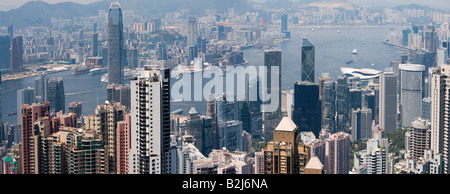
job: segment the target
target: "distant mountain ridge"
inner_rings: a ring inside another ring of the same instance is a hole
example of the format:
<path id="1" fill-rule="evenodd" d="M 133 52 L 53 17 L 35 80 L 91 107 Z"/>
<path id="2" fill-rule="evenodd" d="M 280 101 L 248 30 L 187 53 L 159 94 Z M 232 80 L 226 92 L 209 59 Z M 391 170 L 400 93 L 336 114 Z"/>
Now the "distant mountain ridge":
<path id="1" fill-rule="evenodd" d="M 18 8 L 10 10 L 6 12 L 0 10 L 0 26 L 4 26 L 12 24 L 19 26 L 36 26 L 49 25 L 51 17 L 59 17 L 71 19 L 75 17 L 84 17 L 98 15 L 98 10 L 108 10 L 110 5 L 113 0 L 103 0 L 86 5 L 70 2 L 52 4 L 42 1 L 30 1 Z M 236 12 L 240 13 L 246 10 L 250 11 L 253 10 L 253 4 L 246 0 L 164 0 L 115 0 L 121 4 L 122 9 L 126 10 L 128 9 L 143 13 L 160 14 L 168 12 L 179 11 L 179 10 L 189 8 L 191 14 L 201 14 L 205 13 L 205 9 L 217 9 L 218 13 L 222 13 L 228 11 L 228 8 L 234 8 Z"/>
<path id="2" fill-rule="evenodd" d="M 234 8 L 235 12 L 240 13 L 250 12 L 254 10 L 253 6 L 259 3 L 249 0 L 103 0 L 88 4 L 81 4 L 70 2 L 51 4 L 41 1 L 30 1 L 18 8 L 7 11 L 0 11 L 0 26 L 5 26 L 13 24 L 18 27 L 23 26 L 41 26 L 50 25 L 50 19 L 53 17 L 59 17 L 68 19 L 72 19 L 76 17 L 85 17 L 98 15 L 98 10 L 108 10 L 112 1 L 119 1 L 123 10 L 134 10 L 139 13 L 143 13 L 153 15 L 163 15 L 168 12 L 178 11 L 182 9 L 189 9 L 191 14 L 201 15 L 205 13 L 205 9 L 217 9 L 218 13 L 227 12 L 229 8 Z M 316 7 L 335 8 L 349 6 L 359 6 L 346 0 L 268 0 L 262 3 L 265 7 L 278 9 L 281 8 L 293 8 Z M 400 9 L 408 8 L 412 9 L 439 10 L 426 6 L 415 4 L 396 6 L 392 9 Z"/>

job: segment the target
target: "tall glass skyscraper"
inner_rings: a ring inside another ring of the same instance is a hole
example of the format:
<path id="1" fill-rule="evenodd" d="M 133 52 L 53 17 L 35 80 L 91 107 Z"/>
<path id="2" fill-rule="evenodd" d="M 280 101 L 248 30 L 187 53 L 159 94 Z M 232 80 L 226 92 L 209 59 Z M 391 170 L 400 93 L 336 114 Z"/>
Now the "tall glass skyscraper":
<path id="1" fill-rule="evenodd" d="M 122 12 L 120 6 L 118 2 L 113 2 L 110 7 L 109 11 L 108 20 L 108 59 L 107 57 L 108 63 L 108 84 L 123 84 L 124 70 L 124 66 L 123 61 L 124 63 L 123 29 Z"/>
<path id="2" fill-rule="evenodd" d="M 6 69 L 10 68 L 11 61 L 10 54 L 11 40 L 8 35 L 0 35 L 0 69 Z"/>
<path id="3" fill-rule="evenodd" d="M 301 58 L 302 63 L 301 68 L 301 80 L 304 81 L 308 81 L 314 83 L 315 79 L 314 80 L 315 68 L 315 47 L 310 41 L 305 38 L 303 40 L 301 52 L 302 60 Z"/>
<path id="4" fill-rule="evenodd" d="M 319 93 L 319 88 L 318 84 L 313 83 L 305 81 L 306 82 L 297 82 L 294 86 L 294 98 L 293 121 L 299 128 L 299 132 L 309 131 L 313 132 L 316 137 L 318 137 L 321 129 L 321 119 Z"/>
<path id="5" fill-rule="evenodd" d="M 48 99 L 48 102 L 50 102 L 50 110 L 55 112 L 56 113 L 62 110 L 64 114 L 65 110 L 65 99 L 64 86 L 63 81 L 61 77 L 57 78 L 53 78 L 49 79 L 48 84 L 48 91 L 47 95 Z"/>

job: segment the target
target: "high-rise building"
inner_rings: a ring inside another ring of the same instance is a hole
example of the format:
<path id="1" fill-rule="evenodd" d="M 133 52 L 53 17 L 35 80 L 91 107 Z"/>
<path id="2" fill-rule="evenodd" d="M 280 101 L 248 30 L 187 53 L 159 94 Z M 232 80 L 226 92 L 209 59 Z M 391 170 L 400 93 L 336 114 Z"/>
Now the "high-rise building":
<path id="1" fill-rule="evenodd" d="M 187 18 L 188 22 L 187 27 L 187 45 L 188 47 L 193 45 L 197 45 L 198 33 L 198 28 L 197 17 L 195 16 L 188 16 Z"/>
<path id="2" fill-rule="evenodd" d="M 47 139 L 49 172 L 51 174 L 108 174 L 108 165 L 107 154 L 102 141 L 101 135 L 94 130 L 69 127 L 61 127 L 59 131 L 53 134 Z"/>
<path id="3" fill-rule="evenodd" d="M 121 121 L 117 122 L 116 137 L 116 169 L 117 167 L 116 173 L 119 174 L 128 174 L 128 170 L 129 160 L 128 160 L 130 148 L 131 148 L 131 141 L 130 137 L 131 129 L 131 115 L 129 114 L 125 114 L 123 121 Z"/>
<path id="4" fill-rule="evenodd" d="M 430 148 L 437 154 L 443 154 L 443 173 L 448 174 L 450 173 L 450 169 L 449 162 L 450 154 L 448 148 L 450 143 L 447 137 L 450 133 L 449 122 L 447 118 L 450 111 L 447 105 L 449 101 L 450 97 L 449 82 L 450 84 L 450 65 L 444 64 L 440 67 L 440 71 L 435 72 L 432 76 L 431 83 L 431 127 Z"/>
<path id="5" fill-rule="evenodd" d="M 13 156 L 7 155 L 9 156 L 4 156 L 2 159 L 2 164 L 1 162 L 2 168 L 2 174 L 19 174 L 18 166 L 18 162 Z"/>
<path id="6" fill-rule="evenodd" d="M 349 131 L 350 123 L 350 107 L 348 99 L 349 93 L 349 88 L 347 80 L 347 76 L 343 75 L 339 75 L 337 79 L 336 84 L 336 118 L 335 131 L 339 132 L 342 131 L 347 132 Z"/>
<path id="7" fill-rule="evenodd" d="M 95 110 L 95 115 L 85 117 L 86 127 L 88 129 L 94 129 L 98 131 L 101 135 L 104 147 L 106 149 L 107 153 L 109 167 L 108 168 L 110 174 L 116 174 L 117 167 L 115 167 L 117 159 L 116 153 L 117 153 L 116 147 L 118 123 L 119 121 L 123 121 L 126 113 L 126 107 L 119 103 L 109 104 L 99 104 Z"/>
<path id="8" fill-rule="evenodd" d="M 288 26 L 288 18 L 287 14 L 283 14 L 281 17 L 281 33 L 286 32 L 287 32 Z"/>
<path id="9" fill-rule="evenodd" d="M 437 46 L 437 33 L 434 26 L 432 22 L 430 22 L 430 24 L 426 26 L 426 27 L 424 30 L 424 49 L 429 52 L 436 52 L 438 47 Z"/>
<path id="10" fill-rule="evenodd" d="M 72 112 L 76 114 L 77 118 L 80 118 L 82 115 L 82 102 L 70 102 L 69 105 L 69 112 Z"/>
<path id="11" fill-rule="evenodd" d="M 323 91 L 323 96 L 322 101 L 323 105 L 322 112 L 322 129 L 324 129 L 329 132 L 331 132 L 335 131 L 336 117 L 335 119 L 336 111 L 336 87 L 335 82 L 331 81 L 326 81 L 324 82 Z"/>
<path id="12" fill-rule="evenodd" d="M 172 163 L 171 174 L 193 174 L 194 166 L 194 161 L 198 160 L 202 160 L 207 159 L 199 150 L 194 144 L 193 142 L 185 141 L 187 139 L 186 136 L 175 135 L 171 135 L 171 159 Z"/>
<path id="13" fill-rule="evenodd" d="M 329 73 L 322 73 L 320 77 L 319 78 L 319 83 L 318 81 L 319 87 L 319 95 L 321 102 L 321 108 L 323 111 L 323 105 L 324 101 L 323 103 L 324 93 L 324 86 L 326 81 L 332 81 L 332 79 L 329 75 Z"/>
<path id="14" fill-rule="evenodd" d="M 0 35 L 0 69 L 7 69 L 11 68 L 11 50 L 10 52 L 11 44 L 11 40 L 9 36 L 7 35 Z"/>
<path id="15" fill-rule="evenodd" d="M 42 104 L 36 104 L 34 103 L 30 105 L 26 104 L 22 105 L 21 117 L 21 138 L 22 142 L 21 157 L 20 155 L 21 161 L 21 165 L 20 169 L 23 174 L 30 174 L 34 173 L 34 168 L 32 171 L 31 165 L 32 163 L 31 158 L 31 153 L 35 151 L 30 148 L 31 137 L 34 135 L 34 123 L 41 117 L 48 117 L 50 113 L 50 103 L 46 102 Z"/>
<path id="16" fill-rule="evenodd" d="M 273 132 L 273 141 L 268 142 L 263 150 L 264 160 L 264 174 L 303 174 L 307 163 L 309 159 L 309 148 L 304 145 L 302 141 L 298 135 L 299 133 L 298 128 L 292 120 L 285 116 Z"/>
<path id="17" fill-rule="evenodd" d="M 8 29 L 8 34 L 11 40 L 12 39 L 14 38 L 14 25 L 12 24 L 8 26 L 7 31 Z"/>
<path id="18" fill-rule="evenodd" d="M 319 97 L 319 85 L 315 84 L 308 81 L 304 81 L 302 82 L 297 82 L 294 86 L 294 98 L 293 121 L 299 128 L 299 132 L 312 131 L 317 138 L 321 130 L 321 113 Z"/>
<path id="19" fill-rule="evenodd" d="M 397 130 L 397 117 L 398 119 L 397 112 L 397 76 L 391 72 L 383 72 L 380 76 L 379 100 L 379 118 L 380 129 L 384 129 L 385 133 L 392 133 Z"/>
<path id="20" fill-rule="evenodd" d="M 424 79 L 425 81 L 425 66 L 416 64 L 399 64 L 399 70 L 400 98 L 401 124 L 404 127 L 411 126 L 413 121 L 418 118 L 421 114 L 421 110 L 422 100 L 425 96 L 424 90 L 425 86 Z"/>
<path id="21" fill-rule="evenodd" d="M 92 36 L 92 42 L 91 55 L 94 57 L 100 56 L 98 54 L 98 33 L 94 33 Z"/>
<path id="22" fill-rule="evenodd" d="M 139 67 L 138 62 L 138 49 L 135 48 L 131 48 L 127 50 L 128 68 L 133 69 L 137 68 Z"/>
<path id="23" fill-rule="evenodd" d="M 23 40 L 22 36 L 17 36 L 12 39 L 11 48 L 11 69 L 15 70 L 23 68 L 23 54 L 24 56 Z"/>
<path id="24" fill-rule="evenodd" d="M 108 62 L 108 84 L 123 84 L 124 76 L 124 55 L 123 28 L 122 11 L 120 6 L 118 2 L 113 2 L 110 7 L 108 17 L 108 37 L 107 41 L 108 45 L 108 54 L 107 58 Z"/>
<path id="25" fill-rule="evenodd" d="M 49 79 L 47 75 L 48 74 L 42 74 L 35 78 L 35 92 L 36 102 L 39 103 L 48 102 L 48 83 Z"/>
<path id="26" fill-rule="evenodd" d="M 218 34 L 217 40 L 225 40 L 226 38 L 225 27 L 222 25 L 218 25 L 217 28 L 217 36 Z"/>
<path id="27" fill-rule="evenodd" d="M 207 155 L 212 151 L 213 147 L 212 119 L 213 118 L 205 116 L 199 115 L 199 114 L 194 107 L 191 107 L 187 114 L 187 119 L 184 121 L 187 122 L 181 125 L 186 125 L 190 134 L 196 139 L 195 145 L 198 149 L 203 155 Z"/>
<path id="28" fill-rule="evenodd" d="M 355 164 L 353 169 L 361 169 L 362 166 L 365 170 L 366 174 L 388 174 L 389 170 L 388 171 L 389 166 L 388 151 L 388 139 L 369 139 L 367 143 L 366 149 L 359 152 L 355 153 L 354 162 Z"/>
<path id="29" fill-rule="evenodd" d="M 325 141 L 325 159 L 324 164 L 327 174 L 348 174 L 350 166 L 349 161 L 350 163 L 350 139 L 351 135 L 343 132 L 338 132 L 330 135 Z"/>
<path id="30" fill-rule="evenodd" d="M 159 43 L 158 46 L 158 59 L 161 60 L 167 60 L 167 48 L 165 44 L 161 43 Z"/>
<path id="31" fill-rule="evenodd" d="M 242 123 L 239 119 L 239 102 L 235 99 L 230 99 L 225 95 L 220 96 L 215 99 L 215 105 L 217 128 L 217 144 L 219 148 L 225 148 L 232 151 L 237 150 L 243 150 L 243 146 L 242 135 L 243 131 L 242 127 Z"/>
<path id="32" fill-rule="evenodd" d="M 48 82 L 48 90 L 47 94 L 48 102 L 50 102 L 50 110 L 55 113 L 60 111 L 65 112 L 65 99 L 64 86 L 63 81 L 61 77 L 57 78 L 50 78 Z"/>
<path id="33" fill-rule="evenodd" d="M 315 47 L 308 39 L 304 38 L 302 42 L 301 57 L 301 73 L 301 80 L 304 81 L 308 81 L 314 83 L 315 83 Z"/>
<path id="34" fill-rule="evenodd" d="M 431 123 L 427 120 L 425 120 L 421 118 L 418 118 L 412 122 L 412 128 L 407 133 L 409 138 L 407 139 L 405 148 L 409 157 L 412 158 L 420 158 L 424 156 L 426 149 L 427 151 L 430 147 L 430 143 Z"/>
<path id="35" fill-rule="evenodd" d="M 131 132 L 131 146 L 129 161 L 129 174 L 163 174 L 170 173 L 171 168 L 170 163 L 170 73 L 170 69 L 153 69 L 150 67 L 145 67 L 140 76 L 131 80 L 131 121 L 132 125 Z"/>
<path id="36" fill-rule="evenodd" d="M 130 108 L 131 100 L 131 96 L 130 98 L 131 92 L 130 94 L 131 90 L 129 85 L 123 85 L 125 86 L 115 84 L 111 84 L 107 86 L 107 99 L 110 103 L 119 102 L 128 108 Z"/>
<path id="37" fill-rule="evenodd" d="M 357 109 L 352 111 L 352 117 L 351 121 L 352 133 L 351 132 L 352 137 L 351 140 L 354 141 L 370 139 L 372 138 L 372 110 L 368 108 L 358 109 L 360 108 Z"/>
<path id="38" fill-rule="evenodd" d="M 262 101 L 262 106 L 267 106 L 260 110 L 263 114 L 263 121 L 264 135 L 266 142 L 273 140 L 273 131 L 276 127 L 280 121 L 282 117 L 281 112 L 281 72 L 282 56 L 280 50 L 266 50 L 264 56 L 264 65 L 267 71 L 266 78 L 267 93 L 271 94 L 272 98 L 279 98 L 277 99 L 270 99 L 271 100 L 266 102 Z M 278 77 L 273 79 L 278 79 L 278 84 L 272 85 L 272 78 L 272 74 Z M 261 98 L 264 99 L 268 99 L 265 95 L 263 91 Z M 278 70 L 278 76 L 272 72 L 277 72 L 275 71 Z"/>
<path id="39" fill-rule="evenodd" d="M 255 162 L 254 169 L 254 174 L 264 174 L 264 154 L 261 150 L 260 152 L 255 152 L 255 160 L 254 158 Z"/>
<path id="40" fill-rule="evenodd" d="M 34 88 L 30 88 L 29 86 L 29 88 L 17 90 L 17 114 L 21 113 L 22 111 L 22 105 L 25 104 L 31 104 L 35 102 L 35 92 Z M 18 116 L 17 119 L 17 123 L 21 123 L 21 117 Z"/>

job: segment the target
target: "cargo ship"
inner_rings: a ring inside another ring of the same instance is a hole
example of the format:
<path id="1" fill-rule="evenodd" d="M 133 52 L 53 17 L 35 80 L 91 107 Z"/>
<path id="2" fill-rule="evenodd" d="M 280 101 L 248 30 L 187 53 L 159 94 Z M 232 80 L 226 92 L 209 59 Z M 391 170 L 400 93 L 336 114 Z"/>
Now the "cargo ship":
<path id="1" fill-rule="evenodd" d="M 71 75 L 77 75 L 85 73 L 89 73 L 90 69 L 91 68 L 78 68 L 80 69 L 76 69 Z"/>

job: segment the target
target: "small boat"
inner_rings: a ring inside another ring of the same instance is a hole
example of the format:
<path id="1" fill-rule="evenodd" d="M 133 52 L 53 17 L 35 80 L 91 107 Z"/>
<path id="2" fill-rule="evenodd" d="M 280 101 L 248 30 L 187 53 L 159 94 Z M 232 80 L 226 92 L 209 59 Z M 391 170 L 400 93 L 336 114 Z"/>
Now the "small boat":
<path id="1" fill-rule="evenodd" d="M 337 33 L 341 33 L 341 31 L 339 30 L 337 30 Z"/>
<path id="2" fill-rule="evenodd" d="M 357 49 L 353 49 L 353 53 L 354 55 L 358 54 L 358 50 Z"/>
<path id="3" fill-rule="evenodd" d="M 16 115 L 18 113 L 10 113 L 7 115 Z"/>
<path id="4" fill-rule="evenodd" d="M 102 74 L 101 81 L 101 82 L 108 83 L 108 74 L 107 73 L 103 75 Z"/>
<path id="5" fill-rule="evenodd" d="M 310 30 L 315 31 L 315 29 L 313 28 Z"/>
<path id="6" fill-rule="evenodd" d="M 351 61 L 347 61 L 346 64 L 356 63 L 355 62 L 354 60 L 349 60 Z"/>

